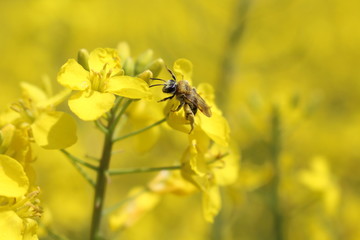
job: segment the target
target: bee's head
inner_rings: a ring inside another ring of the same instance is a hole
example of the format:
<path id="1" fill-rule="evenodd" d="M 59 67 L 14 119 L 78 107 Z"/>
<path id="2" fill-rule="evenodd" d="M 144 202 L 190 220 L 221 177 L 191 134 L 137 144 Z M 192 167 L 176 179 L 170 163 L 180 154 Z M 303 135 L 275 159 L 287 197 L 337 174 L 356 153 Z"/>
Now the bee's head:
<path id="1" fill-rule="evenodd" d="M 176 89 L 176 87 L 177 85 L 175 80 L 170 80 L 166 81 L 166 82 L 162 90 L 165 93 L 171 93 L 171 94 L 175 93 Z"/>

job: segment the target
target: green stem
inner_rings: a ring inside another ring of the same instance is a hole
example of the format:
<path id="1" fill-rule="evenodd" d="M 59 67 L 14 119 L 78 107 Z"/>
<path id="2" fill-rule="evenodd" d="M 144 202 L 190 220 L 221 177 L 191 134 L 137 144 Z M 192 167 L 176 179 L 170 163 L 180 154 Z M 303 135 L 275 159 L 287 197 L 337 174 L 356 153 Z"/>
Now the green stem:
<path id="1" fill-rule="evenodd" d="M 63 152 L 68 158 L 74 166 L 79 172 L 88 182 L 91 186 L 95 187 L 95 183 L 94 181 L 86 172 L 73 157 L 69 157 L 73 155 L 69 154 L 66 150 L 61 150 L 61 152 Z"/>
<path id="2" fill-rule="evenodd" d="M 95 120 L 95 124 L 99 130 L 103 132 L 105 134 L 107 134 L 107 130 L 108 131 L 106 127 L 101 123 L 99 119 L 97 120 Z"/>
<path id="3" fill-rule="evenodd" d="M 281 127 L 280 114 L 278 109 L 275 105 L 273 108 L 272 121 L 272 131 L 271 136 L 272 136 L 270 148 L 272 162 L 275 169 L 275 174 L 273 179 L 270 185 L 271 190 L 270 195 L 270 203 L 272 207 L 272 211 L 274 220 L 274 235 L 275 233 L 274 239 L 280 240 L 284 239 L 283 234 L 283 214 L 281 209 L 280 188 L 280 165 L 281 141 Z"/>
<path id="4" fill-rule="evenodd" d="M 107 173 L 109 168 L 113 143 L 112 138 L 113 140 L 114 131 L 117 123 L 131 102 L 131 100 L 127 101 L 122 107 L 120 114 L 116 116 L 116 113 L 122 101 L 122 97 L 121 99 L 118 98 L 114 106 L 110 112 L 108 119 L 107 134 L 106 132 L 105 137 L 103 149 L 97 176 L 96 184 L 95 189 L 95 193 L 93 207 L 92 223 L 91 225 L 90 240 L 95 240 L 100 238 L 100 226 L 103 206 L 105 199 L 105 195 L 107 184 Z"/>
<path id="5" fill-rule="evenodd" d="M 167 170 L 178 170 L 182 167 L 180 166 L 167 166 L 165 167 L 153 167 L 145 168 L 147 167 L 141 168 L 123 169 L 111 169 L 108 171 L 109 175 L 121 175 L 126 174 L 141 173 L 158 171 Z"/>
<path id="6" fill-rule="evenodd" d="M 80 164 L 90 169 L 97 171 L 98 169 L 98 167 L 84 161 L 76 157 L 67 151 L 63 149 L 59 150 L 72 161 Z"/>
<path id="7" fill-rule="evenodd" d="M 164 119 L 163 119 L 152 124 L 148 126 L 138 130 L 125 135 L 114 139 L 113 141 L 115 144 L 115 142 L 123 140 L 132 136 L 136 135 L 145 131 L 162 123 L 167 120 L 166 119 L 165 117 Z"/>
<path id="8" fill-rule="evenodd" d="M 155 167 L 146 167 L 140 168 L 120 169 L 111 169 L 108 171 L 109 175 L 122 175 L 127 174 L 142 173 L 159 171 L 166 170 L 177 170 L 181 169 L 182 166 L 180 165 L 178 165 L 176 166 Z M 215 157 L 214 159 L 207 161 L 207 164 L 211 164 L 227 156 L 230 153 L 225 153 Z"/>

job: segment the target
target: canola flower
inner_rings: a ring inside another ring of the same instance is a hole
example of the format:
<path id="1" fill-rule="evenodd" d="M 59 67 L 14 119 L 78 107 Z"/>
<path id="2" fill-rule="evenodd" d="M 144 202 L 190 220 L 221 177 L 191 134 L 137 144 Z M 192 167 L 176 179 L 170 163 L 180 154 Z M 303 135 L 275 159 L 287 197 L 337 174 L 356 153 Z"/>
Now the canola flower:
<path id="1" fill-rule="evenodd" d="M 115 99 L 115 95 L 133 99 L 148 98 L 150 94 L 146 83 L 141 79 L 137 77 L 125 76 L 120 64 L 120 58 L 116 49 L 109 49 L 99 48 L 94 50 L 90 53 L 85 67 L 81 65 L 74 59 L 70 59 L 62 66 L 57 79 L 61 85 L 77 92 L 72 95 L 68 101 L 70 109 L 80 118 L 86 121 L 90 121 L 98 119 L 105 113 L 109 111 L 114 105 Z"/>

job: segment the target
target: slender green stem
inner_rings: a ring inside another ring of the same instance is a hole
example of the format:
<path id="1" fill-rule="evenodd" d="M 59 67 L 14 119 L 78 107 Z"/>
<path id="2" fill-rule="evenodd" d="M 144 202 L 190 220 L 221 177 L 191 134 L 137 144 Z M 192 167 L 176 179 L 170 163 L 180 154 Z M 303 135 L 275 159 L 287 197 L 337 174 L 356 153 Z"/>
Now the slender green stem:
<path id="1" fill-rule="evenodd" d="M 181 168 L 181 166 L 167 166 L 165 167 L 153 167 L 145 168 L 147 167 L 140 168 L 122 169 L 111 169 L 108 171 L 109 175 L 121 175 L 128 174 L 141 173 L 158 171 L 167 170 L 177 170 Z"/>
<path id="2" fill-rule="evenodd" d="M 166 121 L 166 118 L 164 118 L 148 126 L 143 128 L 130 133 L 123 136 L 121 136 L 119 137 L 114 139 L 113 142 L 115 142 L 120 141 L 135 135 L 139 134 L 156 126 L 159 125 L 165 121 Z"/>
<path id="3" fill-rule="evenodd" d="M 281 202 L 279 188 L 280 190 L 280 165 L 281 141 L 282 141 L 281 136 L 281 127 L 280 114 L 278 108 L 274 105 L 272 116 L 272 132 L 271 137 L 272 135 L 271 143 L 270 147 L 271 157 L 275 170 L 275 174 L 273 179 L 270 185 L 271 190 L 270 195 L 270 202 L 274 219 L 274 239 L 280 240 L 284 239 L 283 232 L 283 214 L 281 208 Z"/>
<path id="4" fill-rule="evenodd" d="M 114 129 L 115 127 L 119 121 L 121 117 L 122 117 L 126 110 L 133 100 L 131 99 L 127 99 L 127 101 L 124 101 L 126 102 L 122 104 L 122 107 L 120 111 L 114 119 Z"/>
<path id="5" fill-rule="evenodd" d="M 155 167 L 146 167 L 140 168 L 120 169 L 110 169 L 108 172 L 110 176 L 115 175 L 134 174 L 139 173 L 152 172 L 166 170 L 177 170 L 181 169 L 182 166 L 181 165 L 177 165 L 175 166 Z M 207 164 L 211 164 L 221 159 L 229 154 L 230 153 L 225 153 L 215 157 L 214 159 L 207 161 Z"/>
<path id="6" fill-rule="evenodd" d="M 79 164 L 76 160 L 73 159 L 75 158 L 69 157 L 72 155 L 68 155 L 69 153 L 65 150 L 61 150 L 65 155 L 66 156 L 67 156 L 70 161 L 79 172 L 91 186 L 95 187 L 95 183 L 94 181 L 87 173 Z"/>
<path id="7" fill-rule="evenodd" d="M 97 240 L 100 236 L 100 226 L 102 214 L 103 207 L 104 203 L 107 184 L 107 172 L 109 168 L 111 158 L 111 154 L 113 145 L 113 141 L 112 141 L 116 125 L 119 120 L 131 102 L 130 100 L 123 104 L 122 108 L 119 114 L 116 117 L 116 113 L 121 103 L 123 98 L 117 98 L 115 103 L 108 117 L 108 121 L 107 132 L 105 136 L 104 144 L 96 181 L 94 201 L 93 205 L 92 226 L 91 224 L 90 240 Z"/>
<path id="8" fill-rule="evenodd" d="M 72 161 L 80 164 L 88 168 L 93 170 L 98 171 L 98 167 L 84 161 L 76 157 L 67 151 L 63 149 L 59 150 Z"/>
<path id="9" fill-rule="evenodd" d="M 99 119 L 94 121 L 96 126 L 97 126 L 97 128 L 105 134 L 107 134 L 108 131 L 106 127 L 101 123 Z"/>

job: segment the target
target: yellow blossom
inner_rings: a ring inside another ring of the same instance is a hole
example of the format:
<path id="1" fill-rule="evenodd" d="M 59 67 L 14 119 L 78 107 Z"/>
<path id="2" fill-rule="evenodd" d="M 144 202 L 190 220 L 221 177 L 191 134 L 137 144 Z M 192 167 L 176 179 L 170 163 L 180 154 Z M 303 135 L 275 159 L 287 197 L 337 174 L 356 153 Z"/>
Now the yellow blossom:
<path id="1" fill-rule="evenodd" d="M 77 140 L 76 131 L 76 124 L 72 117 L 68 114 L 63 112 L 55 111 L 54 107 L 62 102 L 66 98 L 70 91 L 65 90 L 54 96 L 49 96 L 41 89 L 31 84 L 22 81 L 21 85 L 23 98 L 11 106 L 12 113 L 4 113 L 3 118 L 3 123 L 7 123 L 15 125 L 19 129 L 25 129 L 19 131 L 26 135 L 28 134 L 24 131 L 32 130 L 29 138 L 32 137 L 37 144 L 44 148 L 51 149 L 59 149 L 68 147 L 74 144 Z"/>
<path id="2" fill-rule="evenodd" d="M 23 166 L 19 162 L 12 158 L 6 155 L 0 154 L 0 196 L 11 197 L 19 197 L 25 194 L 29 187 L 29 181 L 23 169 Z"/>
<path id="3" fill-rule="evenodd" d="M 142 79 L 135 77 L 125 76 L 120 64 L 120 59 L 117 50 L 108 48 L 97 48 L 90 53 L 88 61 L 89 71 L 85 69 L 74 59 L 70 59 L 62 66 L 57 79 L 60 84 L 66 87 L 76 91 L 70 98 L 68 102 L 70 108 L 77 116 L 83 120 L 88 121 L 96 120 L 113 107 L 116 95 L 134 99 L 146 98 L 150 97 L 150 93 L 148 89 L 148 85 Z"/>

